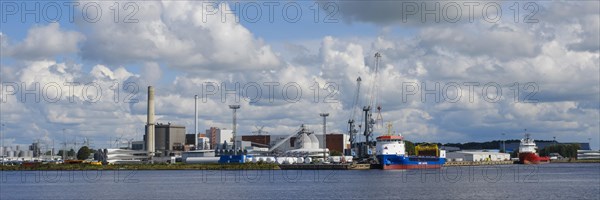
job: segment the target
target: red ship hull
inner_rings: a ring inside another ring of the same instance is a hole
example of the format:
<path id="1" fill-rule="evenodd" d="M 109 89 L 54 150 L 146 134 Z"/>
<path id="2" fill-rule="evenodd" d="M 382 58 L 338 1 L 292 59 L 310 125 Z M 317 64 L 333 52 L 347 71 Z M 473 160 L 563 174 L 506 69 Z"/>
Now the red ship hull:
<path id="1" fill-rule="evenodd" d="M 549 157 L 541 157 L 535 153 L 519 153 L 519 163 L 522 164 L 533 164 L 548 163 L 549 161 Z"/>

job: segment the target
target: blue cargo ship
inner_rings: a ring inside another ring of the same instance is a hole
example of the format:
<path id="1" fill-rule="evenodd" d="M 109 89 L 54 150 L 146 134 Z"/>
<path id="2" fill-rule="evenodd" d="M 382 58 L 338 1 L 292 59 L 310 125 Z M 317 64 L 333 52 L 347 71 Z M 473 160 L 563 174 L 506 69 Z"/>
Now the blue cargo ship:
<path id="1" fill-rule="evenodd" d="M 419 169 L 438 168 L 442 167 L 446 160 L 445 157 L 445 151 L 441 150 L 437 151 L 436 147 L 436 155 L 428 156 L 407 156 L 405 153 L 405 145 L 402 136 L 385 135 L 377 137 L 376 151 L 376 155 L 382 169 Z"/>

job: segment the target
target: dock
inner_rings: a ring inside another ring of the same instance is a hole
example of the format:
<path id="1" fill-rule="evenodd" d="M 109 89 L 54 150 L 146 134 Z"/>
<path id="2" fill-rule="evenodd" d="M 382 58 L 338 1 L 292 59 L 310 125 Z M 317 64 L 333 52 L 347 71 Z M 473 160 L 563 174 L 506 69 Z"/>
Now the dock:
<path id="1" fill-rule="evenodd" d="M 342 163 L 340 164 L 281 164 L 280 163 L 279 168 L 283 170 L 367 170 L 372 168 L 370 164 L 358 164 Z"/>

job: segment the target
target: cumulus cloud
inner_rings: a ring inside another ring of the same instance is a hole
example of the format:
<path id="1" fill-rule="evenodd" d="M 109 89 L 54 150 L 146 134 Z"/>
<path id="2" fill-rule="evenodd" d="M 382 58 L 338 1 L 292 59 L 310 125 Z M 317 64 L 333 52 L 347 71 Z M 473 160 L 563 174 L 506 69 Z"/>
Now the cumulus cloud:
<path id="1" fill-rule="evenodd" d="M 221 10 L 230 10 L 228 4 L 219 4 L 214 15 L 203 16 L 203 13 L 212 8 L 205 8 L 206 2 L 196 1 L 155 1 L 151 2 L 137 2 L 140 10 L 135 16 L 138 22 L 134 23 L 114 23 L 112 19 L 103 19 L 96 23 L 81 23 L 91 31 L 87 33 L 89 39 L 83 44 L 82 52 L 83 58 L 111 64 L 123 64 L 134 63 L 140 60 L 156 62 L 164 62 L 167 66 L 188 71 L 231 70 L 272 69 L 279 67 L 282 63 L 271 47 L 234 20 L 232 16 L 227 20 L 221 22 Z"/>
<path id="2" fill-rule="evenodd" d="M 80 52 L 79 51 L 78 43 L 85 40 L 85 36 L 79 32 L 63 30 L 60 27 L 59 23 L 51 23 L 44 26 L 35 26 L 28 30 L 26 38 L 22 42 L 15 44 L 17 45 L 7 47 L 8 55 L 21 59 L 33 60 L 36 59 L 51 58 L 54 56 Z M 5 48 L 5 41 L 3 36 L 2 39 L 2 47 Z"/>

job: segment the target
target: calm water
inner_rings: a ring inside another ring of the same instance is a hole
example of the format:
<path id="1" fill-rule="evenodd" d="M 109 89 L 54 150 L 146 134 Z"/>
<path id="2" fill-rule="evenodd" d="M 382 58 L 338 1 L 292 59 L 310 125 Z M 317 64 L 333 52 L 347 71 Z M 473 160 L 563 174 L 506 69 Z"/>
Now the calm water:
<path id="1" fill-rule="evenodd" d="M 253 170 L 245 171 L 115 171 L 88 171 L 83 173 L 79 171 L 47 172 L 2 172 L 2 180 L 0 186 L 0 200 L 11 199 L 400 199 L 579 199 L 600 199 L 600 164 L 595 164 L 550 164 L 530 166 L 517 165 L 507 166 L 450 167 L 439 170 L 420 170 L 398 171 L 367 170 L 363 171 L 284 171 L 280 170 L 258 171 Z"/>

